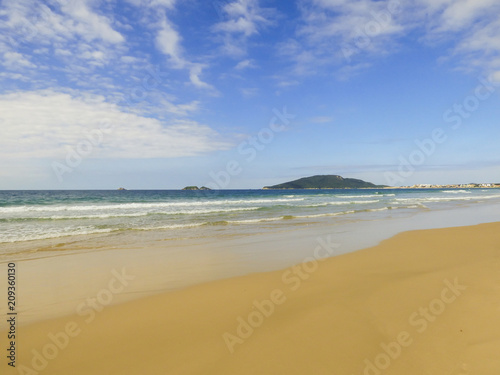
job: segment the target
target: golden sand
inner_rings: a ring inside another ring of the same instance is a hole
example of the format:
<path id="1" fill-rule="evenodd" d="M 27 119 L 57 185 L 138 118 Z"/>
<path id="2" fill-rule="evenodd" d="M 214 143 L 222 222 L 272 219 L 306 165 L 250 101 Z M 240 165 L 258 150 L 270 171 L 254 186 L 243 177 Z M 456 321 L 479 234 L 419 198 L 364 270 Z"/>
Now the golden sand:
<path id="1" fill-rule="evenodd" d="M 314 260 L 283 270 L 216 281 L 117 305 L 93 308 L 91 303 L 78 307 L 79 314 L 41 322 L 18 329 L 16 343 L 16 369 L 6 365 L 7 333 L 1 331 L 2 359 L 2 374 L 48 374 L 52 375 L 107 374 L 212 374 L 216 375 L 255 374 L 373 375 L 390 374 L 406 375 L 439 374 L 462 375 L 500 375 L 500 222 L 475 226 L 407 232 L 398 235 L 372 248 L 324 260 Z M 95 299 L 102 302 L 112 293 L 126 289 L 127 276 L 115 275 Z"/>

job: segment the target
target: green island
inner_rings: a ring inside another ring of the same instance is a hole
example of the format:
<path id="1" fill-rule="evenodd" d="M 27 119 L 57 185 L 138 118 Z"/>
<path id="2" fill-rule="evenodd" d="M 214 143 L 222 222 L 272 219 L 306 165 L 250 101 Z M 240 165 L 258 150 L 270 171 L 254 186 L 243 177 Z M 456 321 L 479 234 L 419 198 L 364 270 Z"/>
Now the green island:
<path id="1" fill-rule="evenodd" d="M 302 178 L 292 181 L 283 183 L 276 185 L 263 187 L 263 189 L 351 189 L 374 188 L 383 188 L 387 186 L 383 185 L 378 185 L 358 179 L 348 178 L 344 178 L 338 175 L 317 175 L 315 176 Z"/>
<path id="2" fill-rule="evenodd" d="M 209 188 L 204 186 L 200 187 L 196 186 L 187 186 L 182 189 L 183 190 L 184 190 L 213 190 Z"/>

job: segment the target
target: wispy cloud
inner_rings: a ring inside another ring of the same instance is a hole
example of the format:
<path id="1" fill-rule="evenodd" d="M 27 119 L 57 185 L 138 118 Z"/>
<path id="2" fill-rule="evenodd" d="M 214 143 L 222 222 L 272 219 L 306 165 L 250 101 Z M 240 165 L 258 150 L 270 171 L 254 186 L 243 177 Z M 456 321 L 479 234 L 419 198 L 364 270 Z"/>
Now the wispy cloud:
<path id="1" fill-rule="evenodd" d="M 3 2 L 0 11 L 0 15 L 6 20 L 0 24 L 0 54 L 3 65 L 7 70 L 40 79 L 47 78 L 50 71 L 63 72 L 69 80 L 87 89 L 89 85 L 88 77 L 97 71 L 101 79 L 91 83 L 97 91 L 101 85 L 95 83 L 114 80 L 115 75 L 113 70 L 125 73 L 133 80 L 133 74 L 130 70 L 134 64 L 142 63 L 142 68 L 147 67 L 153 56 L 143 56 L 142 51 L 136 51 L 134 56 L 130 56 L 130 49 L 139 40 L 127 41 L 129 26 L 126 20 L 119 21 L 117 16 L 111 11 L 107 14 L 103 13 L 106 8 L 95 9 L 99 2 L 88 0 L 75 1 L 65 0 L 54 1 L 50 8 L 46 3 L 33 0 L 21 0 L 14 2 Z M 189 60 L 182 46 L 183 37 L 166 14 L 175 12 L 176 0 L 127 0 L 129 4 L 138 7 L 144 26 L 154 33 L 153 42 L 159 52 L 166 56 L 170 69 L 187 69 L 190 84 L 197 88 L 214 90 L 212 86 L 201 79 L 206 64 Z M 24 53 L 25 45 L 36 46 L 36 50 L 30 56 Z M 100 69 L 113 67 L 105 73 Z M 124 82 L 120 81 L 115 85 L 119 86 Z M 141 38 L 136 34 L 133 38 Z"/>
<path id="2" fill-rule="evenodd" d="M 165 14 L 163 14 L 162 19 L 159 24 L 159 29 L 155 39 L 156 45 L 159 51 L 168 56 L 171 60 L 175 67 L 183 68 L 187 63 L 182 56 L 182 53 L 180 44 L 181 38 L 177 31 L 173 27 L 170 22 L 167 18 Z"/>
<path id="3" fill-rule="evenodd" d="M 453 1 L 445 0 L 438 1 L 424 0 L 420 0 L 415 3 L 422 13 L 433 16 L 429 20 L 428 29 L 434 33 L 440 33 L 455 32 L 463 30 L 467 28 L 480 18 L 490 18 L 492 11 L 498 7 L 498 2 L 494 0 L 457 0 Z"/>
<path id="4" fill-rule="evenodd" d="M 123 35 L 114 29 L 109 18 L 103 15 L 98 14 L 90 8 L 88 0 L 75 1 L 59 0 L 61 11 L 74 21 L 73 23 L 66 23 L 69 30 L 88 41 L 99 39 L 105 42 L 112 43 L 121 43 L 125 41 Z"/>
<path id="5" fill-rule="evenodd" d="M 304 75 L 322 73 L 333 66 L 336 70 L 335 76 L 343 80 L 370 67 L 373 63 L 373 57 L 397 53 L 401 37 L 412 37 L 412 32 L 418 29 L 421 43 L 446 44 L 443 57 L 460 56 L 458 66 L 465 69 L 478 69 L 488 74 L 493 74 L 500 70 L 500 21 L 497 16 L 500 10 L 500 3 L 495 0 L 417 0 L 413 2 L 404 2 L 389 0 L 374 1 L 368 0 L 304 0 L 300 2 L 301 20 L 294 36 L 280 44 L 280 53 L 290 59 L 293 63 L 292 75 Z"/>
<path id="6" fill-rule="evenodd" d="M 425 14 L 428 22 L 425 26 L 426 30 L 424 41 L 432 43 L 450 43 L 451 47 L 445 57 L 455 57 L 456 65 L 461 68 L 468 70 L 478 70 L 486 74 L 496 74 L 500 69 L 500 20 L 498 16 L 500 9 L 500 2 L 493 0 L 483 0 L 479 1 L 469 0 L 445 1 L 432 2 L 428 0 L 421 0 L 416 3 L 419 14 Z"/>
<path id="7" fill-rule="evenodd" d="M 168 9 L 169 9 L 173 8 L 177 0 L 127 0 L 125 1 L 129 3 L 139 7 L 151 7 L 162 6 Z"/>
<path id="8" fill-rule="evenodd" d="M 213 86 L 202 80 L 203 69 L 206 67 L 206 64 L 189 61 L 184 55 L 185 54 L 181 45 L 182 37 L 168 18 L 162 6 L 172 9 L 175 4 L 175 0 L 165 1 L 156 1 L 150 0 L 147 6 L 155 8 L 161 14 L 156 36 L 155 43 L 158 50 L 169 58 L 169 62 L 171 63 L 173 68 L 180 69 L 187 69 L 189 73 L 189 77 L 191 84 L 198 88 L 211 90 L 215 93 L 215 90 Z"/>
<path id="9" fill-rule="evenodd" d="M 168 121 L 162 121 L 139 114 L 125 111 L 116 105 L 106 102 L 105 98 L 87 93 L 65 93 L 48 90 L 20 92 L 14 94 L 0 95 L 0 121 L 2 125 L 2 136 L 0 140 L 0 158 L 6 160 L 10 158 L 64 158 L 68 147 L 74 147 L 83 140 L 94 130 L 104 128 L 109 129 L 101 143 L 89 157 L 102 158 L 166 158 L 197 155 L 216 150 L 226 149 L 231 146 L 217 132 L 207 126 L 188 119 L 175 119 Z M 182 114 L 197 108 L 197 103 L 191 103 L 175 106 L 170 103 L 170 111 Z"/>
<path id="10" fill-rule="evenodd" d="M 46 2 L 31 0 L 21 0 L 13 2 L 2 2 L 0 9 L 0 15 L 3 19 L 0 25 L 0 53 L 3 52 L 3 66 L 9 71 L 19 73 L 24 77 L 31 77 L 34 83 L 39 84 L 43 79 L 50 85 L 54 85 L 50 77 L 54 77 L 54 72 L 67 74 L 66 79 L 77 80 L 81 73 L 87 74 L 110 63 L 115 60 L 124 52 L 126 39 L 124 35 L 118 30 L 114 18 L 94 8 L 96 2 L 87 0 L 77 1 L 62 0 L 50 2 L 50 8 Z M 74 69 L 61 69 L 61 64 Z M 59 79 L 63 79 L 59 73 Z"/>
<path id="11" fill-rule="evenodd" d="M 104 15 L 98 13 L 92 9 L 88 0 L 74 1 L 66 1 L 62 0 L 53 2 L 51 8 L 43 2 L 28 0 L 20 0 L 13 2 L 3 2 L 0 14 L 6 19 L 2 24 L 2 30 L 9 30 L 9 42 L 15 46 L 30 41 L 37 41 L 43 44 L 50 42 L 57 42 L 62 43 L 80 38 L 88 42 L 103 42 L 111 44 L 121 43 L 125 41 L 124 36 L 114 28 L 112 20 Z"/>
<path id="12" fill-rule="evenodd" d="M 241 91 L 241 92 L 244 97 L 249 98 L 257 96 L 259 92 L 259 89 L 257 88 L 243 88 L 239 90 Z"/>
<path id="13" fill-rule="evenodd" d="M 309 119 L 309 122 L 315 124 L 321 124 L 332 123 L 334 120 L 334 118 L 330 116 L 318 116 Z"/>
<path id="14" fill-rule="evenodd" d="M 256 68 L 257 66 L 253 61 L 249 59 L 246 59 L 241 61 L 235 66 L 235 70 L 243 70 L 247 69 Z"/>
<path id="15" fill-rule="evenodd" d="M 25 56 L 21 53 L 9 51 L 4 53 L 2 63 L 4 67 L 10 70 L 16 70 L 20 69 L 21 70 L 27 68 L 34 68 L 37 66 L 29 61 L 29 57 Z"/>
<path id="16" fill-rule="evenodd" d="M 351 61 L 369 56 L 386 54 L 393 50 L 397 37 L 403 34 L 405 27 L 400 20 L 400 9 L 393 6 L 394 1 L 386 0 L 377 1 L 365 0 L 305 0 L 299 2 L 301 14 L 301 21 L 298 25 L 295 35 L 280 44 L 280 53 L 294 62 L 293 74 L 304 75 L 320 73 L 332 66 L 338 66 L 354 64 L 360 64 L 360 60 Z"/>
<path id="17" fill-rule="evenodd" d="M 212 29 L 221 36 L 222 44 L 222 51 L 229 56 L 237 57 L 246 55 L 247 51 L 247 42 L 250 37 L 260 33 L 260 31 L 273 24 L 276 13 L 274 9 L 261 7 L 258 0 L 235 0 L 223 6 L 222 11 L 226 19 L 216 24 Z"/>

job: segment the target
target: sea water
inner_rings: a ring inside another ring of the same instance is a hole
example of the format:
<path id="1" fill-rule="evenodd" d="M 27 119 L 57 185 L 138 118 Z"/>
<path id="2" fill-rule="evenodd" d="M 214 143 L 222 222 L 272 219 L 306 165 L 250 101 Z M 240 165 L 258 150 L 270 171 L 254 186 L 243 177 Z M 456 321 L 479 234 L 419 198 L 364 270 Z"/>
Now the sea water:
<path id="1" fill-rule="evenodd" d="M 377 220 L 390 216 L 407 217 L 423 211 L 450 210 L 458 207 L 500 203 L 500 189 L 362 189 L 358 190 L 344 189 L 320 190 L 243 190 L 197 191 L 165 190 L 124 191 L 0 191 L 0 243 L 12 243 L 71 236 L 101 234 L 121 232 L 161 230 L 165 239 L 191 238 L 209 236 L 216 231 L 232 232 L 269 230 L 296 225 L 313 225 L 318 222 L 337 224 L 360 221 Z"/>
<path id="2" fill-rule="evenodd" d="M 164 291 L 173 290 L 213 280 L 258 272 L 282 269 L 312 259 L 319 244 L 326 243 L 332 257 L 371 246 L 402 231 L 476 224 L 482 222 L 500 221 L 500 189 L 365 189 L 360 190 L 237 190 L 215 191 L 0 191 L 0 266 L 15 260 L 22 276 L 24 300 L 21 309 L 24 324 L 43 318 L 74 314 L 77 306 L 106 286 L 114 270 L 124 270 L 135 278 L 125 293 L 114 296 L 113 304 Z"/>

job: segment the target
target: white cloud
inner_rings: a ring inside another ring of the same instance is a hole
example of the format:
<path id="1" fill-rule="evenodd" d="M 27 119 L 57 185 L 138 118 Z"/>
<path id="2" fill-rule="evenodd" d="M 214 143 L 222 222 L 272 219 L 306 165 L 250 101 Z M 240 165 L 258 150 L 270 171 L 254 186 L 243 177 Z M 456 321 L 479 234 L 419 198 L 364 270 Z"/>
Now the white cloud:
<path id="1" fill-rule="evenodd" d="M 17 70 L 27 68 L 35 68 L 35 65 L 29 61 L 28 57 L 27 57 L 20 53 L 14 52 L 5 52 L 3 55 L 2 63 L 7 69 L 12 70 Z"/>
<path id="2" fill-rule="evenodd" d="M 248 59 L 241 61 L 235 66 L 235 70 L 242 70 L 246 69 L 255 68 L 256 66 L 256 64 L 251 60 Z"/>
<path id="3" fill-rule="evenodd" d="M 258 0 L 237 0 L 227 4 L 222 8 L 229 18 L 228 20 L 216 24 L 214 28 L 217 31 L 224 31 L 230 33 L 241 33 L 248 36 L 258 33 L 258 29 L 260 25 L 264 25 L 270 22 L 266 17 L 266 15 L 269 11 L 264 9 L 259 6 Z"/>
<path id="4" fill-rule="evenodd" d="M 434 16 L 432 27 L 433 31 L 438 32 L 458 31 L 468 27 L 480 18 L 491 13 L 498 4 L 497 0 L 451 0 L 432 2 L 429 0 L 420 0 L 420 4 L 425 12 Z"/>
<path id="5" fill-rule="evenodd" d="M 156 1 L 150 0 L 142 3 L 150 10 L 155 9 L 155 16 L 160 15 L 160 21 L 155 24 L 150 17 L 148 19 L 153 28 L 156 28 L 155 44 L 157 49 L 169 58 L 169 62 L 172 64 L 171 68 L 178 69 L 188 69 L 190 82 L 197 88 L 214 90 L 213 86 L 201 80 L 200 77 L 206 64 L 192 62 L 185 58 L 183 49 L 181 45 L 182 37 L 171 22 L 166 15 L 164 10 L 161 5 L 172 9 L 176 1 Z M 135 6 L 139 2 L 132 1 Z"/>
<path id="6" fill-rule="evenodd" d="M 189 74 L 191 83 L 197 87 L 200 88 L 211 89 L 215 89 L 210 85 L 200 79 L 200 74 L 201 76 L 204 66 L 205 65 L 197 64 L 190 64 L 190 69 Z"/>
<path id="7" fill-rule="evenodd" d="M 49 81 L 48 75 L 55 71 L 60 72 L 59 60 L 67 67 L 71 67 L 72 71 L 68 78 L 72 80 L 77 80 L 78 69 L 83 65 L 86 74 L 98 67 L 102 67 L 123 54 L 125 42 L 124 36 L 114 29 L 113 15 L 109 16 L 102 14 L 103 9 L 95 9 L 96 1 L 90 0 L 54 0 L 47 2 L 32 0 L 3 1 L 0 6 L 0 15 L 3 19 L 0 23 L 0 46 L 4 46 L 3 64 L 8 70 L 17 71 L 24 69 L 24 74 L 39 82 L 44 80 Z M 56 58 L 56 61 L 47 64 L 47 60 Z M 28 55 L 26 51 L 28 47 L 32 52 Z"/>
<path id="8" fill-rule="evenodd" d="M 217 23 L 213 28 L 214 32 L 222 34 L 222 51 L 226 54 L 232 56 L 243 56 L 246 52 L 246 47 L 247 39 L 252 36 L 259 33 L 259 31 L 268 26 L 273 24 L 273 18 L 276 13 L 274 9 L 260 7 L 259 0 L 235 0 L 222 7 L 222 11 L 227 18 L 227 20 Z"/>
<path id="9" fill-rule="evenodd" d="M 165 15 L 163 15 L 158 33 L 155 40 L 158 49 L 164 54 L 168 56 L 173 64 L 174 68 L 182 69 L 186 68 L 189 69 L 189 74 L 190 82 L 196 87 L 204 89 L 213 89 L 213 87 L 206 82 L 202 81 L 200 77 L 205 66 L 202 64 L 189 62 L 182 56 L 183 54 L 181 46 L 180 47 L 181 38 L 177 31 L 172 26 L 170 22 Z"/>
<path id="10" fill-rule="evenodd" d="M 14 80 L 28 82 L 32 81 L 29 78 L 24 75 L 19 73 L 3 72 L 1 73 L 0 74 L 0 78 L 4 78 Z"/>
<path id="11" fill-rule="evenodd" d="M 186 62 L 181 56 L 182 52 L 181 51 L 180 42 L 181 38 L 176 30 L 172 26 L 169 20 L 163 14 L 163 19 L 161 20 L 159 30 L 155 39 L 156 45 L 159 51 L 166 55 L 170 57 L 175 66 L 181 68 L 185 66 Z"/>
<path id="12" fill-rule="evenodd" d="M 496 71 L 490 74 L 489 79 L 492 82 L 498 84 L 500 83 L 500 70 L 498 71 Z"/>
<path id="13" fill-rule="evenodd" d="M 43 47 L 44 48 L 38 48 L 33 50 L 33 53 L 36 54 L 47 54 L 51 51 L 47 48 Z M 56 49 L 56 51 L 60 51 L 60 49 Z"/>
<path id="14" fill-rule="evenodd" d="M 54 52 L 56 55 L 65 56 L 72 56 L 72 52 L 70 51 L 69 50 L 56 48 L 54 51 Z"/>
<path id="15" fill-rule="evenodd" d="M 21 92 L 14 94 L 0 95 L 0 127 L 2 134 L 0 141 L 0 159 L 39 158 L 64 159 L 69 148 L 73 148 L 86 139 L 89 132 L 103 128 L 105 123 L 110 130 L 108 134 L 104 134 L 99 145 L 95 146 L 90 157 L 99 158 L 166 158 L 196 155 L 216 150 L 225 149 L 231 145 L 221 139 L 217 132 L 207 126 L 188 119 L 179 119 L 165 122 L 135 113 L 126 112 L 115 105 L 106 102 L 103 97 L 91 95 L 87 93 L 72 94 L 46 90 L 42 91 Z M 172 107 L 170 111 L 187 112 L 197 108 L 198 103 L 194 102 L 176 108 Z"/>
<path id="16" fill-rule="evenodd" d="M 138 7 L 164 7 L 168 9 L 172 9 L 174 6 L 177 0 L 125 0 L 129 3 Z"/>
<path id="17" fill-rule="evenodd" d="M 111 20 L 104 16 L 94 12 L 89 8 L 86 0 L 74 1 L 58 0 L 61 5 L 61 10 L 72 18 L 73 22 L 73 32 L 79 35 L 88 41 L 99 39 L 109 43 L 120 43 L 125 41 L 124 37 L 118 32 L 114 30 L 111 24 Z"/>
<path id="18" fill-rule="evenodd" d="M 309 120 L 310 123 L 319 124 L 321 124 L 330 123 L 334 121 L 334 118 L 329 116 L 318 116 L 310 119 Z"/>
<path id="19" fill-rule="evenodd" d="M 18 0 L 14 2 L 3 2 L 4 7 L 0 14 L 7 18 L 2 28 L 13 31 L 21 41 L 41 40 L 45 43 L 49 41 L 65 41 L 73 39 L 77 36 L 87 41 L 94 41 L 98 40 L 113 44 L 123 42 L 124 38 L 120 33 L 113 29 L 111 20 L 103 15 L 98 14 L 90 8 L 88 0 L 74 1 L 59 0 L 52 3 L 53 7 L 49 8 L 45 3 L 34 0 Z"/>
<path id="20" fill-rule="evenodd" d="M 444 56 L 453 58 L 457 65 L 466 69 L 478 69 L 487 74 L 500 68 L 500 21 L 498 17 L 500 6 L 499 0 L 417 0 L 410 2 L 403 2 L 395 0 L 301 0 L 299 4 L 301 19 L 295 35 L 279 44 L 279 52 L 294 64 L 290 74 L 298 75 L 315 74 L 319 72 L 330 72 L 333 65 L 338 71 L 334 74 L 341 79 L 345 79 L 373 65 L 373 57 L 396 53 L 399 49 L 400 37 L 419 37 L 418 41 L 441 46 Z"/>
<path id="21" fill-rule="evenodd" d="M 257 88 L 243 88 L 239 90 L 241 91 L 241 92 L 244 97 L 249 98 L 257 96 L 259 92 L 259 89 Z"/>
<path id="22" fill-rule="evenodd" d="M 361 63 L 352 64 L 348 65 L 345 65 L 341 67 L 335 72 L 335 76 L 338 80 L 342 81 L 346 81 L 371 67 L 373 65 L 369 62 L 363 62 Z"/>
<path id="23" fill-rule="evenodd" d="M 122 56 L 121 59 L 121 61 L 127 64 L 130 64 L 140 62 L 140 59 L 136 57 L 132 56 Z"/>
<path id="24" fill-rule="evenodd" d="M 500 21 L 498 19 L 483 26 L 476 27 L 465 37 L 459 42 L 458 47 L 459 50 L 468 51 L 484 51 L 488 53 L 500 51 Z"/>
<path id="25" fill-rule="evenodd" d="M 188 103 L 182 104 L 174 104 L 174 98 L 166 98 L 162 97 L 164 98 L 159 99 L 159 105 L 163 110 L 164 114 L 177 116 L 178 117 L 183 117 L 188 116 L 200 110 L 200 102 L 196 100 Z"/>
<path id="26" fill-rule="evenodd" d="M 384 54 L 391 50 L 395 37 L 403 34 L 405 28 L 400 20 L 400 8 L 395 7 L 393 1 L 389 0 L 374 1 L 366 0 L 314 0 L 310 3 L 303 2 L 301 7 L 303 24 L 297 31 L 297 40 L 288 42 L 298 44 L 293 55 L 296 62 L 296 72 L 300 74 L 309 73 L 322 65 L 341 64 L 351 63 L 351 59 L 361 55 Z"/>
<path id="27" fill-rule="evenodd" d="M 93 0 L 53 0 L 49 3 L 32 0 L 7 1 L 0 5 L 0 50 L 1 64 L 8 70 L 14 73 L 20 72 L 36 81 L 49 83 L 42 87 L 54 87 L 54 82 L 47 82 L 62 73 L 66 79 L 82 88 L 106 92 L 119 73 L 124 76 L 128 84 L 135 79 L 136 71 L 143 71 L 149 66 L 152 56 L 150 52 L 142 51 L 130 51 L 139 40 L 126 41 L 124 36 L 116 28 L 124 29 L 129 26 L 121 14 L 112 12 L 99 1 Z M 194 87 L 215 91 L 212 86 L 202 79 L 203 72 L 208 66 L 207 61 L 199 62 L 189 58 L 182 47 L 182 36 L 167 15 L 175 11 L 176 0 L 128 0 L 129 3 L 138 7 L 139 21 L 153 33 L 152 40 L 157 50 L 168 58 L 168 65 L 166 69 L 184 69 L 188 72 L 189 81 Z M 31 45 L 32 54 L 25 54 L 25 45 Z M 138 37 L 140 42 L 144 42 L 151 34 Z"/>
<path id="28" fill-rule="evenodd" d="M 420 14 L 427 14 L 430 21 L 426 28 L 426 40 L 432 42 L 448 43 L 452 45 L 448 53 L 455 58 L 459 67 L 469 70 L 479 70 L 483 73 L 488 74 L 500 68 L 500 21 L 498 17 L 500 10 L 500 3 L 496 0 L 442 0 L 437 4 L 433 4 L 428 0 L 420 0 L 416 3 L 420 8 Z"/>

